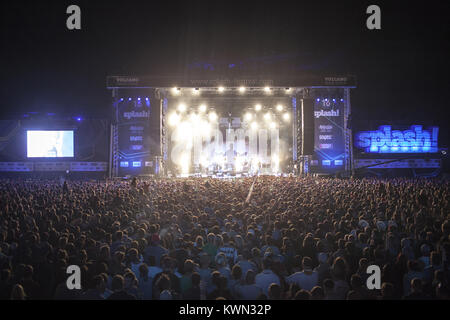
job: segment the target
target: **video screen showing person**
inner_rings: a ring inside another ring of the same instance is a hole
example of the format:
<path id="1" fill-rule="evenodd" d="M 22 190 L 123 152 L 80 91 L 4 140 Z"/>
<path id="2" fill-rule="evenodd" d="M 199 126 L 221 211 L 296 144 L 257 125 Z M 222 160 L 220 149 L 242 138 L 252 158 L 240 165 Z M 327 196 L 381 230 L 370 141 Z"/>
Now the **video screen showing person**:
<path id="1" fill-rule="evenodd" d="M 55 158 L 66 157 L 74 157 L 74 138 L 73 131 L 67 130 L 69 131 L 29 130 L 27 132 L 27 157 Z"/>

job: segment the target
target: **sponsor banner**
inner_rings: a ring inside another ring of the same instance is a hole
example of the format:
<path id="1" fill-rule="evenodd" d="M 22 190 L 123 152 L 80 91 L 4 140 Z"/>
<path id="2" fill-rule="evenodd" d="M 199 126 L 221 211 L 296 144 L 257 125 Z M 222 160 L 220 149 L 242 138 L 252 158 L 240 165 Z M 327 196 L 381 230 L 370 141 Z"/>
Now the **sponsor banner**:
<path id="1" fill-rule="evenodd" d="M 311 171 L 318 173 L 331 173 L 345 169 L 344 168 L 345 141 L 344 138 L 345 133 L 344 126 L 344 101 L 340 98 L 316 98 L 314 101 L 314 121 L 315 129 L 314 133 L 315 137 L 315 154 L 311 163 Z"/>
<path id="2" fill-rule="evenodd" d="M 150 118 L 153 114 L 151 108 L 150 100 L 125 99 L 118 103 L 117 110 L 118 138 L 119 160 L 119 175 L 122 176 L 129 174 L 139 174 L 145 168 L 144 163 L 149 160 L 151 148 L 151 138 Z M 133 83 L 133 78 L 128 81 Z"/>

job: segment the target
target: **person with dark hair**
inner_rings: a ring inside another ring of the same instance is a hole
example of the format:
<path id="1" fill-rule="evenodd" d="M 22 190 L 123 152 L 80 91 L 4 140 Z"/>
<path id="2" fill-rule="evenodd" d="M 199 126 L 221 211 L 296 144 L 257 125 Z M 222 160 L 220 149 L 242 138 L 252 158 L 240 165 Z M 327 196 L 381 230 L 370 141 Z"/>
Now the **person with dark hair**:
<path id="1" fill-rule="evenodd" d="M 30 265 L 26 265 L 24 269 L 23 275 L 23 279 L 20 281 L 20 285 L 22 286 L 25 291 L 28 300 L 33 300 L 42 298 L 41 297 L 40 292 L 40 288 L 39 284 L 35 281 L 33 279 L 33 275 L 34 271 L 32 266 Z"/>
<path id="2" fill-rule="evenodd" d="M 395 298 L 395 292 L 393 284 L 388 282 L 384 282 L 381 287 L 381 295 L 379 298 L 379 300 L 394 300 Z"/>
<path id="3" fill-rule="evenodd" d="M 262 293 L 262 289 L 255 284 L 255 273 L 252 269 L 248 270 L 246 274 L 245 281 L 243 284 L 239 284 L 235 286 L 236 298 L 238 298 L 244 300 L 256 300 L 258 296 Z"/>
<path id="4" fill-rule="evenodd" d="M 319 275 L 317 271 L 313 271 L 312 260 L 310 257 L 304 257 L 302 261 L 303 271 L 301 272 L 297 272 L 293 274 L 286 278 L 286 283 L 296 283 L 300 288 L 308 291 L 312 289 L 314 286 L 318 285 Z"/>
<path id="5" fill-rule="evenodd" d="M 152 294 L 153 280 L 154 279 L 149 276 L 149 270 L 147 264 L 143 263 L 139 266 L 138 286 L 141 298 L 142 297 L 143 300 L 151 300 L 152 298 Z"/>
<path id="6" fill-rule="evenodd" d="M 313 287 L 310 293 L 311 293 L 311 297 L 310 300 L 324 300 L 325 296 L 324 291 L 321 286 L 317 286 Z"/>
<path id="7" fill-rule="evenodd" d="M 358 274 L 353 274 L 350 281 L 351 287 L 352 288 L 347 294 L 347 300 L 367 300 L 372 298 L 372 296 L 367 288 Z"/>
<path id="8" fill-rule="evenodd" d="M 195 272 L 191 274 L 191 281 L 192 285 L 183 295 L 183 299 L 192 300 L 200 300 L 201 298 L 201 287 L 200 289 L 201 275 L 196 272 Z"/>
<path id="9" fill-rule="evenodd" d="M 165 276 L 169 279 L 169 289 L 166 289 L 171 291 L 171 295 L 175 294 L 178 295 L 180 294 L 180 279 L 174 274 L 175 262 L 172 258 L 167 256 L 162 259 L 162 264 L 163 271 L 156 275 L 153 280 L 153 297 L 159 298 L 161 292 L 158 288 L 154 288 L 160 277 Z"/>
<path id="10" fill-rule="evenodd" d="M 112 288 L 113 292 L 108 298 L 108 300 L 136 300 L 136 297 L 128 293 L 124 290 L 124 285 L 125 281 L 124 279 L 121 275 L 117 275 L 113 277 L 112 282 Z"/>
<path id="11" fill-rule="evenodd" d="M 17 284 L 12 287 L 10 299 L 13 300 L 26 300 L 27 298 L 27 296 L 24 289 L 20 284 Z"/>
<path id="12" fill-rule="evenodd" d="M 81 297 L 82 300 L 104 300 L 105 298 L 104 294 L 106 288 L 106 284 L 103 277 L 100 275 L 98 275 L 93 278 L 92 284 L 93 282 L 93 287 L 84 292 Z"/>
<path id="13" fill-rule="evenodd" d="M 271 269 L 273 264 L 273 260 L 269 257 L 266 257 L 263 261 L 263 271 L 255 276 L 255 283 L 263 292 L 266 296 L 268 296 L 268 292 L 269 286 L 273 283 L 278 284 L 276 285 L 281 285 L 280 279 Z"/>
<path id="14" fill-rule="evenodd" d="M 282 298 L 282 294 L 281 287 L 277 284 L 273 283 L 269 286 L 268 293 L 268 299 L 271 300 L 279 300 Z"/>
<path id="15" fill-rule="evenodd" d="M 414 278 L 411 282 L 411 287 L 410 285 L 411 290 L 409 295 L 405 296 L 404 300 L 427 300 L 431 298 L 428 295 L 423 292 L 423 288 L 422 279 L 416 278 Z"/>
<path id="16" fill-rule="evenodd" d="M 311 300 L 311 295 L 309 291 L 301 289 L 302 290 L 297 291 L 297 292 L 294 297 L 294 300 Z"/>
<path id="17" fill-rule="evenodd" d="M 335 289 L 335 288 L 333 280 L 329 279 L 325 279 L 323 282 L 324 296 L 324 300 L 338 300 L 341 298 L 336 294 Z"/>
<path id="18" fill-rule="evenodd" d="M 224 298 L 227 300 L 233 300 L 233 297 L 231 293 L 228 289 L 227 286 L 227 279 L 224 275 L 219 275 L 219 276 L 213 279 L 216 288 L 212 293 L 207 296 L 208 300 L 214 300 L 220 297 Z"/>

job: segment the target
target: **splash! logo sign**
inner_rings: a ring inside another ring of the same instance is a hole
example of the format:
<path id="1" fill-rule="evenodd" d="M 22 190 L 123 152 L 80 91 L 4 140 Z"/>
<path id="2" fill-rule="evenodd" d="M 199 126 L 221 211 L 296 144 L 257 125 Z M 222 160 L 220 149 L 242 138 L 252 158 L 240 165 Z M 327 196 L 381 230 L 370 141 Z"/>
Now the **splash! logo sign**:
<path id="1" fill-rule="evenodd" d="M 438 152 L 438 127 L 431 127 L 427 130 L 424 130 L 421 125 L 412 125 L 409 130 L 402 131 L 398 130 L 392 130 L 392 126 L 389 125 L 379 126 L 379 130 L 373 131 L 366 131 L 358 132 L 355 136 L 355 146 L 364 149 L 369 153 L 433 153 Z"/>

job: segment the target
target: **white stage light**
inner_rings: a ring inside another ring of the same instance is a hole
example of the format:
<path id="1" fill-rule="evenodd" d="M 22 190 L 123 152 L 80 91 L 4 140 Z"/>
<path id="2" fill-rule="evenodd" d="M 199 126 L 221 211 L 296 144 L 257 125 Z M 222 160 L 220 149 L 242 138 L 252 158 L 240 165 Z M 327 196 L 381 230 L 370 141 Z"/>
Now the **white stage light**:
<path id="1" fill-rule="evenodd" d="M 283 110 L 283 106 L 280 104 L 279 103 L 276 107 L 277 111 L 282 111 Z"/>
<path id="2" fill-rule="evenodd" d="M 213 122 L 217 120 L 217 114 L 214 112 L 210 112 L 209 115 L 209 120 Z"/>
<path id="3" fill-rule="evenodd" d="M 288 93 L 292 92 L 291 91 L 291 88 L 285 88 L 285 92 Z"/>
<path id="4" fill-rule="evenodd" d="M 273 157 L 272 155 L 272 171 L 273 173 L 277 173 L 279 168 L 279 157 L 278 155 L 274 155 Z"/>
<path id="5" fill-rule="evenodd" d="M 271 90 L 270 87 L 265 87 L 264 90 L 266 93 L 270 93 Z"/>
<path id="6" fill-rule="evenodd" d="M 180 103 L 178 106 L 178 111 L 183 112 L 185 112 L 187 108 L 185 104 L 184 103 Z"/>
<path id="7" fill-rule="evenodd" d="M 174 126 L 178 124 L 180 120 L 180 118 L 178 114 L 174 112 L 175 113 L 172 113 L 169 117 L 169 124 L 170 126 Z"/>
<path id="8" fill-rule="evenodd" d="M 244 120 L 247 121 L 253 120 L 252 119 L 252 114 L 250 113 L 246 113 L 244 116 Z"/>
<path id="9" fill-rule="evenodd" d="M 256 122 L 252 122 L 251 125 L 251 129 L 256 130 L 258 128 L 258 124 Z"/>
<path id="10" fill-rule="evenodd" d="M 271 122 L 269 125 L 270 129 L 275 129 L 276 127 L 276 123 L 275 122 Z"/>
<path id="11" fill-rule="evenodd" d="M 288 121 L 290 120 L 290 114 L 286 112 L 286 113 L 283 114 L 283 120 Z"/>
<path id="12" fill-rule="evenodd" d="M 204 167 L 208 167 L 209 165 L 209 163 L 206 157 L 207 156 L 202 155 L 200 158 L 200 164 Z"/>
<path id="13" fill-rule="evenodd" d="M 243 93 L 247 90 L 246 89 L 244 86 L 240 86 L 242 87 L 239 87 L 239 91 L 242 93 Z"/>
<path id="14" fill-rule="evenodd" d="M 192 124 L 197 124 L 195 123 L 199 120 L 199 116 L 195 113 L 191 113 L 190 116 L 190 122 L 191 120 Z"/>
<path id="15" fill-rule="evenodd" d="M 219 92 L 222 92 L 226 89 L 224 87 L 220 86 L 218 89 Z"/>
<path id="16" fill-rule="evenodd" d="M 206 137 L 210 135 L 211 130 L 211 126 L 209 122 L 202 120 L 198 125 L 198 129 L 201 135 Z"/>
<path id="17" fill-rule="evenodd" d="M 205 104 L 203 104 L 199 106 L 199 112 L 203 112 L 202 113 L 206 111 L 207 108 Z"/>
<path id="18" fill-rule="evenodd" d="M 182 154 L 180 161 L 181 169 L 183 174 L 188 174 L 189 172 L 190 160 L 188 155 L 184 153 L 185 154 Z"/>
<path id="19" fill-rule="evenodd" d="M 200 91 L 199 88 L 194 88 L 193 90 L 193 94 L 197 95 L 197 93 L 198 95 Z"/>
<path id="20" fill-rule="evenodd" d="M 271 115 L 268 111 L 268 113 L 264 114 L 264 118 L 266 121 L 270 121 L 271 119 Z"/>
<path id="21" fill-rule="evenodd" d="M 261 104 L 256 104 L 255 106 L 255 110 L 258 111 L 260 111 L 262 108 Z"/>
<path id="22" fill-rule="evenodd" d="M 171 89 L 173 95 L 178 95 L 181 91 L 181 89 L 176 87 L 175 87 Z"/>
<path id="23" fill-rule="evenodd" d="M 238 172 L 242 171 L 243 167 L 243 165 L 244 159 L 242 157 L 238 156 L 236 156 L 235 167 L 236 171 Z"/>

